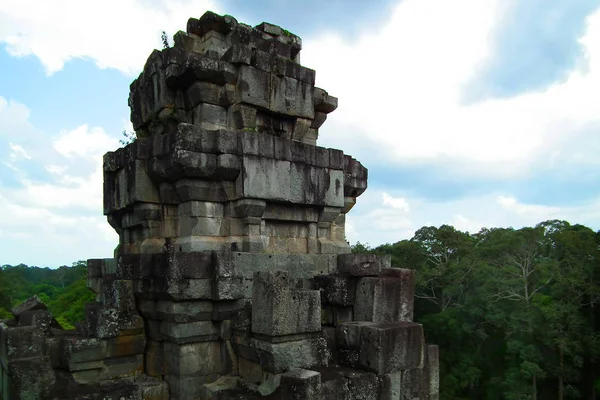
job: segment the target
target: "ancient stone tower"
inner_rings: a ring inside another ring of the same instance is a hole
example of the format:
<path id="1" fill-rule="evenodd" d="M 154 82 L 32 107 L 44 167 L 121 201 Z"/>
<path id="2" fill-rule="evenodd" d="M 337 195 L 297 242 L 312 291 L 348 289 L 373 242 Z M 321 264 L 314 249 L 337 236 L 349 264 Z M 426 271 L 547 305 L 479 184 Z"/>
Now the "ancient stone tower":
<path id="1" fill-rule="evenodd" d="M 314 85 L 316 72 L 300 65 L 301 38 L 267 22 L 253 28 L 227 16 L 207 13 L 199 19 L 189 19 L 186 32 L 176 34 L 174 47 L 152 53 L 139 77 L 132 83 L 130 97 L 131 117 L 138 139 L 124 148 L 104 155 L 104 213 L 121 238 L 113 259 L 89 260 L 89 287 L 97 293 L 97 302 L 88 305 L 86 321 L 75 332 L 61 330 L 44 306 L 35 298 L 13 310 L 17 320 L 0 326 L 0 364 L 2 399 L 187 399 L 329 399 L 434 400 L 438 398 L 438 347 L 425 344 L 422 326 L 413 322 L 414 271 L 391 268 L 389 258 L 351 254 L 344 233 L 345 217 L 367 186 L 367 171 L 358 161 L 338 150 L 316 146 L 319 129 L 337 105 L 337 99 Z"/>

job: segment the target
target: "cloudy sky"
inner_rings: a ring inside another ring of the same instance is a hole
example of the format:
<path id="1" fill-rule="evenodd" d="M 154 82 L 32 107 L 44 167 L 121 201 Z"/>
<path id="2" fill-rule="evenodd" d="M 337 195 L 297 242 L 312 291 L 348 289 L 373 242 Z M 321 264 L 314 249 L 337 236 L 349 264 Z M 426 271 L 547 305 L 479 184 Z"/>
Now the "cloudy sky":
<path id="1" fill-rule="evenodd" d="M 341 103 L 320 131 L 320 146 L 342 148 L 369 168 L 369 187 L 348 217 L 347 239 L 373 245 L 409 238 L 423 225 L 451 224 L 464 231 L 477 232 L 481 227 L 504 226 L 521 227 L 556 217 L 600 230 L 600 0 L 369 0 L 250 0 L 107 0 L 100 2 L 73 0 L 0 0 L 0 264 L 61 265 L 82 259 L 110 257 L 118 239 L 102 214 L 101 155 L 118 147 L 121 131 L 129 128 L 128 85 L 138 75 L 152 49 L 161 47 L 160 32 L 184 31 L 188 17 L 199 17 L 207 10 L 234 15 L 240 21 L 255 25 L 268 20 L 303 37 L 302 64 L 317 71 L 317 84 L 339 98 Z"/>

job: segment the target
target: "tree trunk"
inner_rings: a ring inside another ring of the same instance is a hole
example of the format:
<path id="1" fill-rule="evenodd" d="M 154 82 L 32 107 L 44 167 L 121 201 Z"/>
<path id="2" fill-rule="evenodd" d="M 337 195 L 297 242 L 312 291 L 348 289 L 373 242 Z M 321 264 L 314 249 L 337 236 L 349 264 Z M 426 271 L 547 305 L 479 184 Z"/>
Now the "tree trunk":
<path id="1" fill-rule="evenodd" d="M 537 378 L 535 374 L 534 374 L 532 378 L 532 400 L 537 400 Z"/>
<path id="2" fill-rule="evenodd" d="M 564 381 L 563 377 L 564 373 L 563 374 L 564 366 L 564 348 L 562 342 L 559 346 L 559 362 L 558 387 L 558 400 L 563 400 L 564 394 Z"/>
<path id="3" fill-rule="evenodd" d="M 597 361 L 594 360 L 588 355 L 591 365 L 589 369 L 590 375 L 591 389 L 591 393 L 590 400 L 597 400 L 595 382 L 597 378 L 596 374 L 597 366 Z M 590 316 L 592 329 L 596 329 L 595 317 L 595 313 L 594 302 L 592 301 L 590 305 L 590 309 L 591 311 Z"/>

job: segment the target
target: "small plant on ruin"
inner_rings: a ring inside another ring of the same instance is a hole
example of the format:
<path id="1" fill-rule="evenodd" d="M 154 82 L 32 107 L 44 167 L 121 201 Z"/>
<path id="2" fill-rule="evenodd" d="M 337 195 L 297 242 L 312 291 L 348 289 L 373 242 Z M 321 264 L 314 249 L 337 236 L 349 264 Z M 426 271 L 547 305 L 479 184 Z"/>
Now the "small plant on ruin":
<path id="1" fill-rule="evenodd" d="M 135 132 L 128 132 L 125 130 L 123 130 L 122 133 L 123 139 L 120 139 L 119 141 L 122 146 L 126 146 L 134 142 L 136 138 L 136 136 Z"/>
<path id="2" fill-rule="evenodd" d="M 162 31 L 161 38 L 163 45 L 163 49 L 167 49 L 171 47 L 170 46 L 169 42 L 168 37 L 165 31 Z"/>

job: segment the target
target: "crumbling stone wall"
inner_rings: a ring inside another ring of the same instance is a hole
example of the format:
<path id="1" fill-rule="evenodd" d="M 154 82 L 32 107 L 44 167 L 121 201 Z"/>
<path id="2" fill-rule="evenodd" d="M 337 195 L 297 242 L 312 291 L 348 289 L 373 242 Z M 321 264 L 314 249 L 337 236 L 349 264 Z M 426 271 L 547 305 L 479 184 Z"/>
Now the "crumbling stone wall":
<path id="1" fill-rule="evenodd" d="M 139 77 L 130 85 L 131 119 L 139 139 L 124 148 L 104 155 L 104 213 L 121 238 L 113 259 L 90 260 L 88 285 L 97 295 L 97 301 L 87 305 L 86 320 L 75 332 L 63 332 L 36 298 L 14 312 L 17 323 L 0 325 L 0 352 L 3 398 L 60 399 L 377 399 L 438 399 L 438 347 L 425 343 L 422 326 L 413 322 L 414 271 L 392 268 L 389 257 L 351 254 L 344 233 L 345 217 L 367 186 L 367 169 L 340 150 L 317 147 L 318 130 L 337 105 L 337 99 L 315 85 L 315 71 L 299 65 L 301 38 L 266 22 L 254 28 L 237 22 L 233 17 L 207 13 L 199 19 L 190 18 L 186 31 L 175 35 L 175 47 L 152 53 Z"/>

